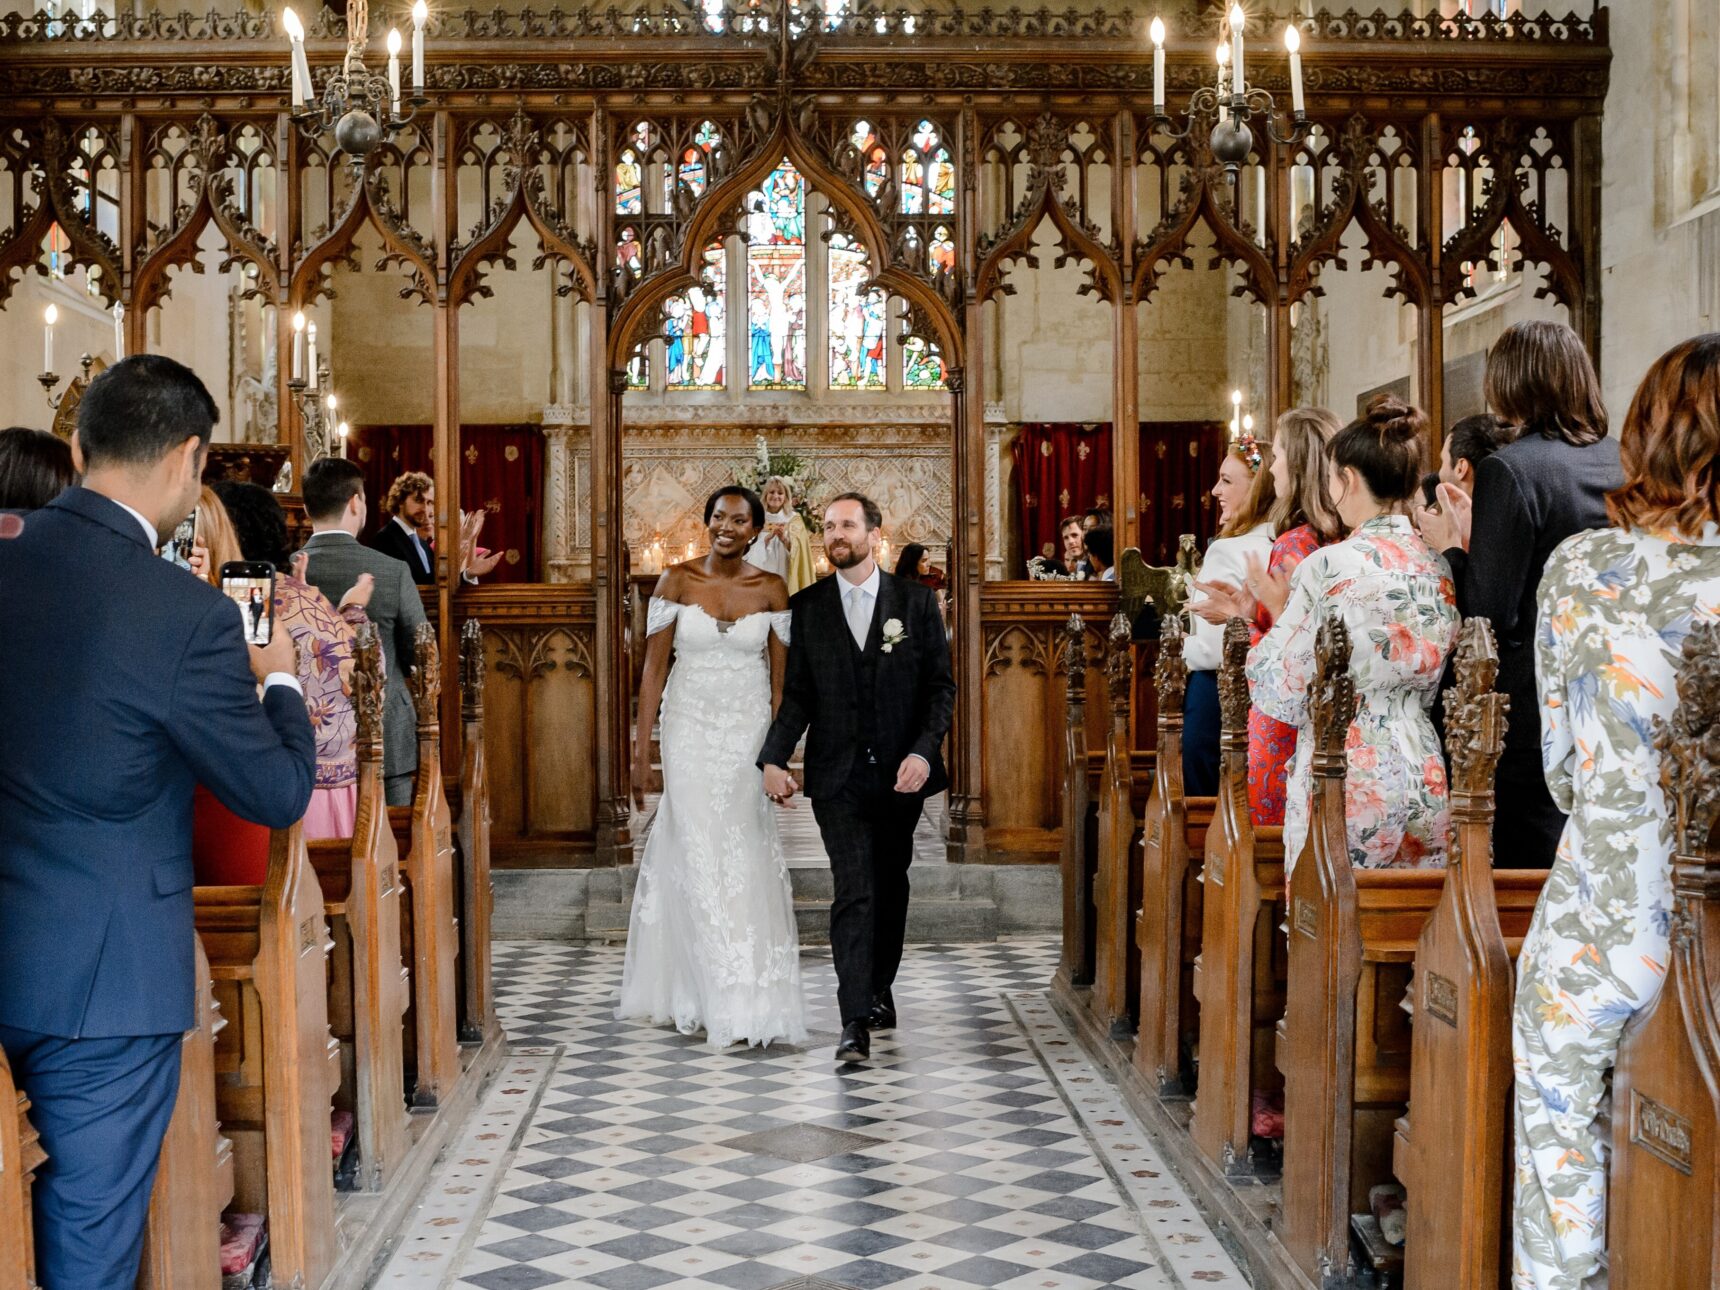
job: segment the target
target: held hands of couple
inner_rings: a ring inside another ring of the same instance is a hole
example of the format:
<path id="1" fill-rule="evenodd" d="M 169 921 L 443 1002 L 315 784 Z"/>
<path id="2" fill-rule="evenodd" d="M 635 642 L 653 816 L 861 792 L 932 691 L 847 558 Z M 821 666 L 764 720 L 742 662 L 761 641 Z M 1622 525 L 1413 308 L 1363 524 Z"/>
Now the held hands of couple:
<path id="1" fill-rule="evenodd" d="M 1417 504 L 1414 511 L 1414 520 L 1423 537 L 1434 550 L 1443 551 L 1458 547 L 1468 551 L 1472 529 L 1473 505 L 1471 497 L 1462 489 L 1451 484 L 1442 482 L 1438 487 L 1437 494 L 1439 504 L 1437 509 Z"/>
<path id="2" fill-rule="evenodd" d="M 764 771 L 764 786 L 767 797 L 775 803 L 794 809 L 792 798 L 799 789 L 798 783 L 788 771 L 778 766 L 765 766 Z M 929 780 L 930 768 L 925 759 L 915 754 L 909 754 L 900 764 L 894 786 L 895 791 L 910 794 L 920 792 Z"/>

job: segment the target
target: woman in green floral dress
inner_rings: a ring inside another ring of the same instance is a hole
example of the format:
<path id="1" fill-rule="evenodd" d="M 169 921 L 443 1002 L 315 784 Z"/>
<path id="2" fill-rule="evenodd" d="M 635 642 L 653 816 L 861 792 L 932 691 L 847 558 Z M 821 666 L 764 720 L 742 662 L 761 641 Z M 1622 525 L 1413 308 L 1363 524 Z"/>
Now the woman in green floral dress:
<path id="1" fill-rule="evenodd" d="M 1521 954 L 1513 1024 L 1516 1110 L 1513 1285 L 1524 1290 L 1578 1290 L 1599 1271 L 1605 1240 L 1607 1145 L 1595 1123 L 1623 1028 L 1633 1014 L 1654 1002 L 1668 961 L 1672 835 L 1650 728 L 1676 706 L 1676 668 L 1691 625 L 1720 614 L 1720 333 L 1685 342 L 1656 361 L 1635 396 L 1620 437 L 1626 484 L 1607 499 L 1613 527 L 1575 535 L 1554 550 L 1540 587 L 1537 652 L 1543 758 L 1549 789 L 1569 818 Z"/>

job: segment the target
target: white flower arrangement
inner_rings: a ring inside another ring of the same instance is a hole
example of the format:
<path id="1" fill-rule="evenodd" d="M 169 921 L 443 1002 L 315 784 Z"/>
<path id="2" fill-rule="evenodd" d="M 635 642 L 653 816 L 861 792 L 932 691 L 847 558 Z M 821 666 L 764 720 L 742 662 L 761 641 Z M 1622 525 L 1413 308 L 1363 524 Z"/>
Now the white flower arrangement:
<path id="1" fill-rule="evenodd" d="M 905 626 L 900 619 L 890 618 L 883 624 L 881 649 L 883 653 L 890 653 L 896 645 L 901 644 L 906 638 Z"/>
<path id="2" fill-rule="evenodd" d="M 791 451 L 779 450 L 773 454 L 763 434 L 755 436 L 755 455 L 748 464 L 737 468 L 735 475 L 736 482 L 761 494 L 767 481 L 775 476 L 788 480 L 794 495 L 794 509 L 810 530 L 815 531 L 821 524 L 822 516 L 814 511 L 811 495 L 819 489 L 821 481 L 816 468 L 811 461 Z"/>

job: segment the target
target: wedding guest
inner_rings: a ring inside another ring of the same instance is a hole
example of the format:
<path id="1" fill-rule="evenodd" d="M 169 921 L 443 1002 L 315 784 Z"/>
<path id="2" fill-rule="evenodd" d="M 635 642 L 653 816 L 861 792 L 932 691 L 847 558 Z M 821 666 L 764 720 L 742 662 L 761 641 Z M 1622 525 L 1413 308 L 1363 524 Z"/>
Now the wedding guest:
<path id="1" fill-rule="evenodd" d="M 1116 572 L 1113 562 L 1114 546 L 1114 531 L 1108 526 L 1094 527 L 1085 532 L 1083 539 L 1086 558 L 1096 580 L 1115 582 Z"/>
<path id="2" fill-rule="evenodd" d="M 1061 558 L 1062 569 L 1065 574 L 1078 579 L 1085 579 L 1091 576 L 1091 570 L 1086 564 L 1083 543 L 1084 525 L 1082 517 L 1072 515 L 1062 520 L 1059 531 L 1062 545 Z"/>
<path id="3" fill-rule="evenodd" d="M 765 510 L 765 523 L 762 531 L 746 554 L 746 562 L 783 578 L 791 596 L 817 580 L 809 531 L 796 509 L 790 481 L 778 475 L 767 480 L 760 494 Z"/>
<path id="4" fill-rule="evenodd" d="M 1312 780 L 1312 743 L 1306 738 L 1317 629 L 1335 611 L 1349 630 L 1357 710 L 1347 735 L 1346 823 L 1351 862 L 1358 867 L 1436 867 L 1445 864 L 1449 822 L 1445 766 L 1428 713 L 1460 622 L 1447 564 L 1417 532 L 1403 508 L 1419 487 L 1426 417 L 1394 397 L 1382 394 L 1371 403 L 1367 413 L 1333 438 L 1328 450 L 1328 494 L 1350 536 L 1309 555 L 1296 572 L 1285 607 L 1250 656 L 1248 674 L 1253 706 L 1300 731 L 1288 786 L 1284 838 L 1287 871 L 1297 863 L 1308 835 Z"/>
<path id="5" fill-rule="evenodd" d="M 209 485 L 201 487 L 196 512 L 194 544 L 190 562 L 193 573 L 217 588 L 220 584 L 220 570 L 224 564 L 242 560 L 238 539 L 220 498 Z"/>
<path id="6" fill-rule="evenodd" d="M 1596 1122 L 1623 1029 L 1634 1014 L 1653 1006 L 1669 968 L 1672 827 L 1661 783 L 1661 754 L 1648 734 L 1657 720 L 1671 719 L 1680 702 L 1675 673 L 1692 625 L 1715 620 L 1720 596 L 1720 333 L 1681 343 L 1654 363 L 1635 394 L 1617 441 L 1625 484 L 1606 499 L 1611 527 L 1569 537 L 1552 552 L 1539 591 L 1535 661 L 1539 675 L 1539 730 L 1546 781 L 1555 807 L 1569 817 L 1519 958 L 1513 1028 L 1516 1085 L 1513 1285 L 1538 1290 L 1585 1285 L 1603 1269 L 1608 1143 Z"/>
<path id="7" fill-rule="evenodd" d="M 365 544 L 407 564 L 417 585 L 429 585 L 435 582 L 434 563 L 435 487 L 433 479 L 423 472 L 411 471 L 399 475 L 389 487 L 383 507 L 389 518 Z M 483 510 L 460 513 L 459 573 L 463 582 L 472 583 L 496 568 L 502 557 L 501 551 L 489 552 L 475 545 L 485 522 L 486 514 Z"/>
<path id="8" fill-rule="evenodd" d="M 1276 498 L 1271 469 L 1264 469 L 1264 447 L 1250 435 L 1243 435 L 1230 444 L 1211 492 L 1218 504 L 1219 533 L 1210 543 L 1201 564 L 1202 582 L 1239 585 L 1245 582 L 1249 556 L 1263 564 L 1269 557 L 1273 542 L 1271 514 Z M 1197 610 L 1206 597 L 1197 591 L 1190 603 L 1190 631 L 1184 643 L 1184 659 L 1189 670 L 1184 705 L 1183 754 L 1184 791 L 1190 796 L 1213 796 L 1218 790 L 1219 774 L 1220 713 L 1216 673 L 1222 661 L 1223 625 L 1203 618 Z"/>
<path id="9" fill-rule="evenodd" d="M 1089 532 L 1095 529 L 1103 529 L 1108 531 L 1113 528 L 1113 517 L 1110 509 L 1103 506 L 1097 506 L 1084 512 L 1082 519 L 1082 527 L 1084 532 Z"/>
<path id="10" fill-rule="evenodd" d="M 1515 428 L 1493 413 L 1479 413 L 1462 419 L 1453 424 L 1441 445 L 1441 457 L 1438 475 L 1439 481 L 1457 487 L 1474 498 L 1476 473 L 1482 463 L 1515 437 Z"/>
<path id="11" fill-rule="evenodd" d="M 1271 516 L 1275 536 L 1265 568 L 1251 558 L 1243 587 L 1203 580 L 1194 584 L 1208 596 L 1195 610 L 1205 621 L 1221 625 L 1233 616 L 1251 622 L 1251 636 L 1256 645 L 1287 602 L 1292 575 L 1306 557 L 1344 535 L 1343 524 L 1328 497 L 1326 445 L 1343 426 L 1334 414 L 1322 408 L 1296 408 L 1283 413 L 1275 424 L 1270 469 L 1276 497 Z M 1248 775 L 1251 818 L 1255 826 L 1279 826 L 1285 822 L 1287 778 L 1298 740 L 1296 727 L 1277 720 L 1254 706 L 1249 711 Z"/>
<path id="12" fill-rule="evenodd" d="M 1537 724 L 1533 645 L 1537 618 L 1537 590 L 1551 552 L 1565 537 L 1606 525 L 1606 494 L 1623 484 L 1618 442 L 1607 437 L 1607 420 L 1595 371 L 1578 334 L 1559 322 L 1527 322 L 1508 327 L 1489 354 L 1485 382 L 1488 403 L 1516 432 L 1516 438 L 1482 461 L 1476 472 L 1473 501 L 1459 486 L 1441 484 L 1439 509 L 1418 508 L 1415 515 L 1425 537 L 1444 554 L 1453 571 L 1461 613 L 1491 620 L 1500 655 L 1498 686 L 1511 700 L 1504 751 L 1498 765 L 1495 793 L 1510 808 L 1497 811 L 1493 828 L 1494 866 L 1501 868 L 1551 867 L 1565 818 L 1550 796 L 1543 773 Z"/>
<path id="13" fill-rule="evenodd" d="M 76 482 L 72 451 L 68 442 L 48 432 L 22 427 L 11 427 L 0 431 L 0 510 L 33 511 L 48 504 Z"/>
<path id="14" fill-rule="evenodd" d="M 943 577 L 933 568 L 929 550 L 921 543 L 909 543 L 901 548 L 893 573 L 896 577 L 914 580 L 936 589 L 943 585 Z"/>
<path id="15" fill-rule="evenodd" d="M 160 536 L 192 512 L 218 408 L 195 373 L 162 355 L 137 355 L 119 361 L 91 380 L 76 411 L 84 482 L 29 516 L 22 536 L 0 545 L 0 579 L 8 610 L 0 657 L 0 1037 L 46 1156 L 32 1195 L 37 1278 L 56 1290 L 125 1287 L 136 1281 L 157 1162 L 178 1091 L 182 1037 L 195 1023 L 191 802 L 194 783 L 204 783 L 235 810 L 266 825 L 285 829 L 301 818 L 312 792 L 315 746 L 286 636 L 248 651 L 233 602 L 157 556 Z"/>

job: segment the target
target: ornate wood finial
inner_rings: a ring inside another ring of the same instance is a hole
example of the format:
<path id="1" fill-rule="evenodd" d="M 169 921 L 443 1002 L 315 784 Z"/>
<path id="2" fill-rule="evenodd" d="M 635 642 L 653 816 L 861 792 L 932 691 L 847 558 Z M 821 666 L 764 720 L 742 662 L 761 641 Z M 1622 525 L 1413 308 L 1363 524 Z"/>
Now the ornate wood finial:
<path id="1" fill-rule="evenodd" d="M 462 627 L 460 641 L 460 669 L 463 718 L 467 720 L 481 720 L 483 709 L 483 695 L 485 680 L 485 660 L 483 630 L 478 620 L 469 618 Z"/>
<path id="2" fill-rule="evenodd" d="M 1502 748 L 1510 699 L 1494 690 L 1499 666 L 1499 656 L 1489 620 L 1471 617 L 1462 624 L 1455 659 L 1456 684 L 1446 695 L 1446 741 L 1450 762 L 1454 797 L 1484 796 L 1492 792 L 1495 770 Z"/>
<path id="3" fill-rule="evenodd" d="M 1133 686 L 1133 665 L 1130 624 L 1126 616 L 1119 612 L 1112 620 L 1108 634 L 1106 668 L 1110 702 L 1115 716 L 1126 716 L 1129 712 Z"/>
<path id="4" fill-rule="evenodd" d="M 1673 816 L 1675 846 L 1678 854 L 1697 858 L 1714 850 L 1716 824 L 1720 824 L 1720 625 L 1705 623 L 1695 625 L 1684 641 L 1677 682 L 1678 702 L 1669 721 L 1658 717 L 1653 722 L 1653 744 L 1661 759 L 1661 784 Z M 1681 895 L 1685 884 L 1677 882 Z"/>
<path id="5" fill-rule="evenodd" d="M 1070 703 L 1084 702 L 1087 666 L 1087 629 L 1084 619 L 1078 614 L 1072 613 L 1064 626 L 1065 646 L 1063 661 L 1067 684 L 1067 696 Z"/>
<path id="6" fill-rule="evenodd" d="M 1231 617 L 1225 626 L 1218 681 L 1222 733 L 1232 737 L 1245 738 L 1247 732 L 1250 695 L 1246 672 L 1247 657 L 1251 644 L 1251 635 L 1247 621 L 1240 617 Z"/>
<path id="7" fill-rule="evenodd" d="M 439 655 L 435 628 L 430 623 L 420 623 L 415 631 L 415 664 L 410 679 L 410 688 L 416 712 L 418 729 L 435 728 L 438 722 L 438 707 L 441 685 Z"/>
<path id="8" fill-rule="evenodd" d="M 373 624 L 367 621 L 358 626 L 355 639 L 351 689 L 357 724 L 356 747 L 358 761 L 380 765 L 383 757 L 385 680 L 383 657 L 377 630 Z"/>
<path id="9" fill-rule="evenodd" d="M 1160 649 L 1154 672 L 1154 682 L 1158 698 L 1158 710 L 1161 720 L 1170 717 L 1180 718 L 1183 711 L 1189 671 L 1184 658 L 1184 634 L 1181 615 L 1174 613 L 1161 618 Z"/>
<path id="10" fill-rule="evenodd" d="M 1351 641 L 1347 627 L 1339 613 L 1334 610 L 1322 618 L 1315 640 L 1315 673 L 1309 695 L 1314 741 L 1314 768 L 1317 773 L 1342 775 L 1346 771 L 1345 742 L 1356 711 L 1355 684 L 1350 672 Z"/>

